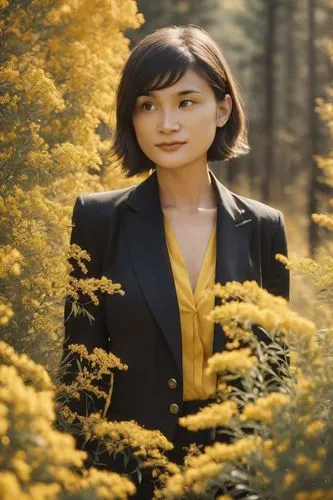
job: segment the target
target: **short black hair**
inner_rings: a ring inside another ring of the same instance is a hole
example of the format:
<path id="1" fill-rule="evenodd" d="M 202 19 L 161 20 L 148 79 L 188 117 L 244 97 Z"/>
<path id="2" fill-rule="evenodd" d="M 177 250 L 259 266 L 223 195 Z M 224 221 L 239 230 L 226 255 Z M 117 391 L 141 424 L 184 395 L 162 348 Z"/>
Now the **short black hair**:
<path id="1" fill-rule="evenodd" d="M 142 151 L 137 141 L 132 119 L 137 97 L 150 91 L 164 89 L 176 83 L 184 74 L 187 69 L 191 69 L 202 75 L 207 81 L 214 93 L 217 100 L 223 100 L 226 94 L 230 94 L 232 101 L 232 109 L 228 122 L 222 127 L 217 127 L 214 140 L 207 153 L 208 161 L 228 160 L 248 153 L 250 149 L 247 137 L 247 122 L 245 109 L 238 85 L 219 47 L 206 31 L 198 26 L 190 24 L 185 26 L 169 26 L 158 29 L 141 40 L 132 51 L 123 69 L 116 95 L 116 124 L 111 152 L 111 159 L 117 159 L 128 177 L 151 170 L 156 166 Z"/>

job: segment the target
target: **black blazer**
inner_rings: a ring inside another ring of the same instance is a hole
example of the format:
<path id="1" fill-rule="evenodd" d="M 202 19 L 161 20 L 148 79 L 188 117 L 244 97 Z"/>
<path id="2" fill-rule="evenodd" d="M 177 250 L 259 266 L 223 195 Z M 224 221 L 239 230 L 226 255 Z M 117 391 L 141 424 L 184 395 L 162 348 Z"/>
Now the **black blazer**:
<path id="1" fill-rule="evenodd" d="M 122 285 L 125 296 L 100 294 L 101 304 L 97 307 L 90 305 L 88 309 L 96 319 L 91 325 L 87 317 L 68 317 L 71 307 L 70 300 L 65 301 L 65 326 L 64 357 L 69 343 L 84 343 L 90 351 L 94 346 L 110 350 L 129 366 L 126 372 L 116 371 L 111 405 L 107 417 L 118 420 L 133 419 L 148 428 L 159 429 L 171 440 L 174 432 L 182 402 L 182 350 L 179 312 L 174 282 L 166 244 L 156 173 L 152 173 L 143 183 L 134 187 L 113 191 L 88 194 L 78 197 L 74 206 L 71 243 L 77 243 L 91 254 L 92 259 L 88 264 L 88 277 L 99 277 L 103 275 Z M 217 198 L 217 243 L 216 282 L 253 280 L 273 294 L 289 298 L 289 273 L 274 257 L 276 253 L 287 254 L 286 235 L 283 217 L 280 211 L 258 202 L 232 193 L 210 173 Z M 222 351 L 225 340 L 222 328 L 215 324 L 213 352 Z M 176 414 L 170 411 L 170 404 L 178 405 L 179 410 Z M 77 277 L 85 276 L 76 271 L 72 274 Z M 79 300 L 86 301 L 87 297 L 82 296 Z M 93 403 L 98 408 L 99 401 Z"/>

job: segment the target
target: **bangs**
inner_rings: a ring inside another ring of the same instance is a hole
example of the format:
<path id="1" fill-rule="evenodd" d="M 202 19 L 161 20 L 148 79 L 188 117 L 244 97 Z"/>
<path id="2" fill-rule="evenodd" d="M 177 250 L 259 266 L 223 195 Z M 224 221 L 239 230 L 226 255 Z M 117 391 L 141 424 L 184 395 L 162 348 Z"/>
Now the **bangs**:
<path id="1" fill-rule="evenodd" d="M 169 46 L 154 48 L 153 53 L 147 53 L 145 59 L 141 62 L 137 77 L 135 84 L 135 93 L 137 97 L 146 93 L 149 91 L 160 90 L 171 86 L 179 81 L 189 67 L 193 65 L 194 61 L 192 55 L 188 52 L 181 48 Z"/>

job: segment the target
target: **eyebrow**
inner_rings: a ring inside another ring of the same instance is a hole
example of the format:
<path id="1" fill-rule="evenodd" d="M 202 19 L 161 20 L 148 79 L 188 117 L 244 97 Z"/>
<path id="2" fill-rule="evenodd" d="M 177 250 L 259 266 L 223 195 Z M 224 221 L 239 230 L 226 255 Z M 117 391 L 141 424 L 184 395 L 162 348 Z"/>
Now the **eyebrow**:
<path id="1" fill-rule="evenodd" d="M 186 90 L 182 90 L 174 94 L 174 95 L 181 96 L 194 93 L 202 93 L 198 90 L 194 89 L 184 89 Z M 147 91 L 147 92 L 140 94 L 138 97 L 154 96 L 155 92 L 156 91 Z"/>

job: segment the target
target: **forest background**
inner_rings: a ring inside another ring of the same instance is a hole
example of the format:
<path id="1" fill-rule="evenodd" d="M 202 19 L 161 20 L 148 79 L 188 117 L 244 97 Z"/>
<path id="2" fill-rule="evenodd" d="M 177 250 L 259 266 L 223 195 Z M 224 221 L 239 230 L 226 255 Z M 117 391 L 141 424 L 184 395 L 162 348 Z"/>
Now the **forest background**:
<path id="1" fill-rule="evenodd" d="M 108 153 L 114 120 L 112 111 L 115 90 L 121 69 L 131 47 L 145 34 L 162 25 L 195 23 L 206 29 L 220 45 L 235 74 L 245 98 L 249 116 L 251 153 L 243 158 L 211 166 L 221 181 L 234 191 L 280 208 L 286 217 L 290 256 L 295 257 L 314 256 L 319 259 L 331 254 L 330 223 L 321 228 L 310 216 L 314 213 L 328 212 L 331 194 L 330 179 L 324 176 L 323 168 L 332 166 L 332 48 L 331 33 L 333 6 L 331 0 L 181 0 L 177 1 L 125 0 L 0 0 L 0 265 L 0 311 L 1 339 L 45 367 L 53 378 L 59 362 L 63 337 L 63 303 L 65 295 L 73 292 L 67 278 L 67 259 L 73 204 L 78 194 L 119 188 L 130 184 L 109 161 Z M 304 276 L 292 274 L 291 305 L 304 316 L 316 320 L 317 326 L 327 325 L 329 312 L 318 314 L 315 283 Z M 91 293 L 101 284 L 91 283 Z"/>

